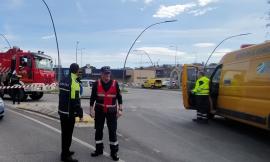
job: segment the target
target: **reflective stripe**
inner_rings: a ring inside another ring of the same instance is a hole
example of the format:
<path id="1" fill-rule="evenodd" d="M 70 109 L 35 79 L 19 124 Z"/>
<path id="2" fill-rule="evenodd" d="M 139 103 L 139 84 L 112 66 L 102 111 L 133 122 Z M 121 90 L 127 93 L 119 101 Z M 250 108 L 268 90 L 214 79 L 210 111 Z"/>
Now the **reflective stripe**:
<path id="1" fill-rule="evenodd" d="M 107 95 L 107 96 L 104 94 L 99 93 L 99 94 L 96 95 L 99 97 L 109 97 L 113 98 L 117 96 L 115 95 Z"/>
<path id="2" fill-rule="evenodd" d="M 65 114 L 69 114 L 69 112 L 65 112 L 60 110 L 57 111 L 60 113 Z"/>
<path id="3" fill-rule="evenodd" d="M 58 88 L 61 90 L 66 91 L 70 91 L 70 90 L 62 88 Z"/>
<path id="4" fill-rule="evenodd" d="M 104 142 L 101 140 L 99 141 L 94 142 L 97 144 L 102 144 Z"/>
<path id="5" fill-rule="evenodd" d="M 114 105 L 107 105 L 106 104 L 107 108 L 112 108 L 118 106 L 116 104 Z M 96 103 L 96 104 L 104 107 L 104 104 Z"/>
<path id="6" fill-rule="evenodd" d="M 209 95 L 209 93 L 196 93 L 196 95 Z"/>
<path id="7" fill-rule="evenodd" d="M 107 97 L 112 97 L 113 98 L 117 96 L 115 95 L 107 95 Z"/>
<path id="8" fill-rule="evenodd" d="M 114 145 L 114 146 L 118 145 L 118 141 L 114 142 L 109 142 L 110 145 Z"/>

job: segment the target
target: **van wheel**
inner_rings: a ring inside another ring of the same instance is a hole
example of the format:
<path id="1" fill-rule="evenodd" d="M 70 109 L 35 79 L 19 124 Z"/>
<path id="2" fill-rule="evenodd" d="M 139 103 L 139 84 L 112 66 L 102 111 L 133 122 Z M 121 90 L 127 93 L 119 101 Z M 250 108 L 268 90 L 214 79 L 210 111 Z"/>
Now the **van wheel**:
<path id="1" fill-rule="evenodd" d="M 3 118 L 3 116 L 0 116 L 0 120 L 4 119 Z"/>

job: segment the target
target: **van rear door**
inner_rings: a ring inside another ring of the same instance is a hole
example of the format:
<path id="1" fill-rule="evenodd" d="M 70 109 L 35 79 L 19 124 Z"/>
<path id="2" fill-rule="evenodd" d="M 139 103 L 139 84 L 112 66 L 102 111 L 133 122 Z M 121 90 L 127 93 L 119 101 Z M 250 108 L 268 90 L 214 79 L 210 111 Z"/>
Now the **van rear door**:
<path id="1" fill-rule="evenodd" d="M 188 109 L 195 109 L 195 107 L 193 105 L 195 104 L 194 97 L 191 93 L 191 91 L 194 87 L 197 79 L 197 74 L 199 69 L 200 68 L 194 65 L 189 65 L 185 64 L 183 67 L 181 75 L 182 85 L 181 84 L 182 88 L 183 103 L 185 108 Z"/>

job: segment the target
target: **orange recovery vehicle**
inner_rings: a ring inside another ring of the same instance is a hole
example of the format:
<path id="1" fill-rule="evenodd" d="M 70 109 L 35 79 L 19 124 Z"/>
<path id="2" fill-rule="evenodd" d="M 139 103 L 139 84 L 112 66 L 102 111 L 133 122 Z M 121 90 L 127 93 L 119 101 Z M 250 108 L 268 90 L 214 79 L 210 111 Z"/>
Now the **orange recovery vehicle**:
<path id="1" fill-rule="evenodd" d="M 270 130 L 270 42 L 266 42 L 261 44 L 249 46 L 227 54 L 223 57 L 218 65 L 209 76 L 210 78 L 210 94 L 209 98 L 210 104 L 210 108 L 209 115 L 211 116 L 218 115 L 264 129 Z M 190 65 L 184 65 L 181 78 L 182 82 L 183 104 L 186 109 L 194 109 L 194 102 L 190 92 L 194 86 L 197 78 L 197 72 L 200 68 L 198 66 Z"/>

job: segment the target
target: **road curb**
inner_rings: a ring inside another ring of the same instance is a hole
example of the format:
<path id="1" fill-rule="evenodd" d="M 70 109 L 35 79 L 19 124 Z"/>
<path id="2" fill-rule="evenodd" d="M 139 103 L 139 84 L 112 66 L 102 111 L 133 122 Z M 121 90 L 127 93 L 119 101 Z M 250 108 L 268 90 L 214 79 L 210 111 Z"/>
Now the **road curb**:
<path id="1" fill-rule="evenodd" d="M 54 119 L 60 120 L 60 118 L 57 112 L 57 115 L 53 115 L 50 113 L 54 112 L 55 114 L 55 111 L 51 111 L 48 109 L 44 109 L 44 112 L 42 112 L 42 111 L 29 108 L 26 107 L 26 105 L 15 105 L 8 103 L 4 103 L 8 106 L 14 109 L 18 109 L 27 111 L 32 112 L 43 115 L 50 117 Z M 77 117 L 75 118 L 76 126 L 82 127 L 90 124 L 91 126 L 94 122 L 94 119 L 89 116 L 91 115 L 89 115 L 85 113 L 84 113 L 82 121 L 80 121 L 79 117 Z M 48 113 L 45 113 L 46 112 Z"/>

